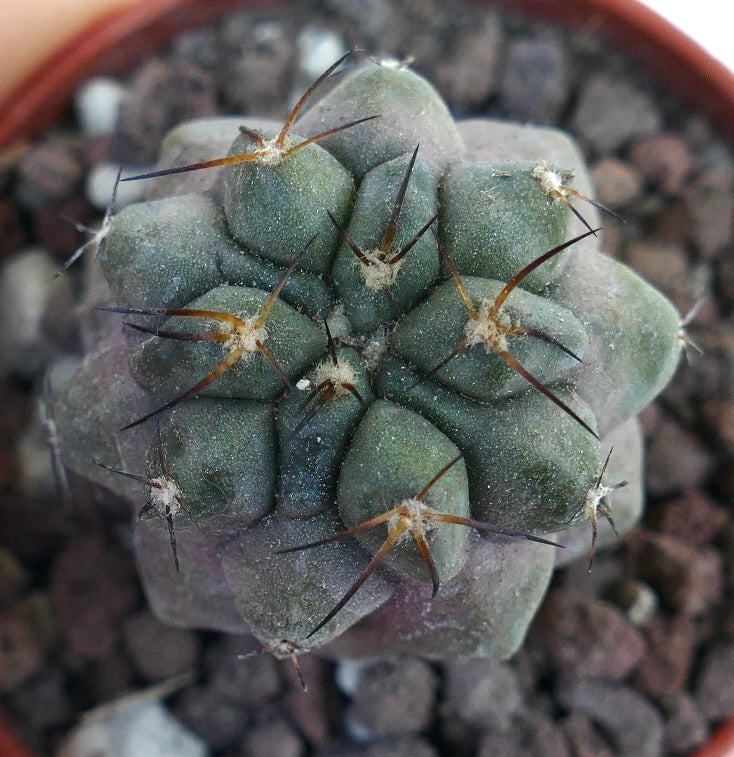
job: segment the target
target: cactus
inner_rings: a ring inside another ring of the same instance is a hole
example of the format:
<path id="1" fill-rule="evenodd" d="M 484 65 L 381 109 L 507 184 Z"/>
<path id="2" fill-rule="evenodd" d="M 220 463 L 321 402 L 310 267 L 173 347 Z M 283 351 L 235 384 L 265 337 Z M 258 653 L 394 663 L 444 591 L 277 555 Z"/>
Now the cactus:
<path id="1" fill-rule="evenodd" d="M 680 318 L 671 304 L 629 269 L 598 252 L 598 215 L 581 157 L 570 139 L 555 131 L 483 121 L 455 122 L 431 84 L 402 65 L 358 64 L 300 118 L 307 101 L 342 61 L 337 61 L 303 96 L 282 127 L 255 119 L 198 122 L 179 127 L 164 143 L 159 171 L 132 178 L 151 181 L 150 201 L 127 207 L 113 217 L 99 259 L 109 290 L 107 311 L 96 316 L 96 344 L 58 397 L 54 408 L 63 458 L 74 471 L 130 500 L 136 515 L 135 549 L 149 600 L 159 616 L 175 624 L 251 633 L 279 657 L 323 647 L 323 654 L 359 656 L 406 650 L 438 659 L 459 654 L 507 657 L 517 648 L 543 595 L 560 552 L 580 552 L 570 535 L 580 532 L 588 549 L 589 522 L 599 512 L 624 532 L 641 509 L 639 436 L 634 417 L 668 383 L 680 355 Z M 601 478 L 620 474 L 631 486 L 605 486 Z"/>

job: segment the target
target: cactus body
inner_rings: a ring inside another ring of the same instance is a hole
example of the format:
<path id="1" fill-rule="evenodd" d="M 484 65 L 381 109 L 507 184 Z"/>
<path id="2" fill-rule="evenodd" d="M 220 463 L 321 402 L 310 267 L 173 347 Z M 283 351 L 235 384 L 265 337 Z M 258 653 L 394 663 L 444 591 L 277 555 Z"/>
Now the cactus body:
<path id="1" fill-rule="evenodd" d="M 174 482 L 187 511 L 174 514 L 179 572 L 169 557 L 167 519 L 148 511 L 137 526 L 136 548 L 150 599 L 158 613 L 170 622 L 254 633 L 268 647 L 304 651 L 325 645 L 336 656 L 407 650 L 439 658 L 461 653 L 506 657 L 516 649 L 549 581 L 557 548 L 534 541 L 568 527 L 600 473 L 609 432 L 635 442 L 635 424 L 614 431 L 654 398 L 673 373 L 679 352 L 678 315 L 666 300 L 630 271 L 600 254 L 592 235 L 565 250 L 565 243 L 585 230 L 554 181 L 570 169 L 581 192 L 589 192 L 585 170 L 573 145 L 553 132 L 487 123 L 457 126 L 431 85 L 407 69 L 367 64 L 350 73 L 285 135 L 246 120 L 241 134 L 228 122 L 180 127 L 168 142 L 179 156 L 203 143 L 208 129 L 218 145 L 232 127 L 230 158 L 216 159 L 216 181 L 204 184 L 185 170 L 159 180 L 150 200 L 118 213 L 101 259 L 114 306 L 136 327 L 99 345 L 55 403 L 67 464 L 140 505 L 158 501 L 161 477 Z M 144 473 L 144 486 L 114 471 Z M 500 158 L 494 140 L 512 134 Z M 590 205 L 583 214 L 595 226 L 597 213 Z M 624 475 L 639 476 L 638 458 Z"/>

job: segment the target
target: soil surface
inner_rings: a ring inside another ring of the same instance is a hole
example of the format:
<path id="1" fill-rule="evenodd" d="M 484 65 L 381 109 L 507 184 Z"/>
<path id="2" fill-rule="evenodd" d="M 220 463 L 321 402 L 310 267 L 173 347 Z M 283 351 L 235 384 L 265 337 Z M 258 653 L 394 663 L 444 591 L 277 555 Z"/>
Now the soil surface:
<path id="1" fill-rule="evenodd" d="M 164 699 L 166 711 L 199 735 L 216 756 L 454 755 L 574 757 L 686 755 L 705 742 L 717 725 L 734 715 L 734 520 L 734 248 L 734 162 L 729 144 L 630 61 L 587 34 L 563 32 L 490 10 L 431 0 L 317 0 L 268 13 L 240 13 L 211 28 L 186 34 L 103 95 L 121 99 L 118 123 L 110 132 L 91 106 L 17 154 L 0 156 L 0 250 L 3 254 L 0 354 L 0 702 L 38 755 L 51 755 L 88 709 L 189 672 Z M 84 350 L 71 315 L 84 275 L 80 265 L 49 285 L 54 272 L 87 238 L 65 217 L 86 225 L 101 219 L 107 162 L 141 166 L 154 161 L 161 135 L 183 119 L 217 113 L 256 113 L 282 119 L 288 103 L 328 64 L 353 45 L 397 58 L 415 57 L 414 67 L 435 82 L 457 116 L 488 115 L 561 126 L 576 135 L 590 163 L 600 200 L 625 220 L 604 217 L 603 249 L 630 264 L 666 293 L 684 314 L 700 303 L 686 333 L 695 344 L 662 397 L 641 416 L 646 437 L 648 504 L 643 522 L 616 547 L 598 552 L 590 576 L 585 559 L 559 570 L 522 650 L 509 662 L 455 660 L 441 665 L 403 656 L 371 665 L 334 664 L 311 655 L 300 658 L 309 693 L 303 693 L 291 663 L 260 654 L 255 640 L 165 627 L 146 608 L 130 550 L 131 523 L 126 507 L 77 480 L 58 490 L 51 471 L 52 419 L 43 417 L 41 370 L 50 360 Z"/>

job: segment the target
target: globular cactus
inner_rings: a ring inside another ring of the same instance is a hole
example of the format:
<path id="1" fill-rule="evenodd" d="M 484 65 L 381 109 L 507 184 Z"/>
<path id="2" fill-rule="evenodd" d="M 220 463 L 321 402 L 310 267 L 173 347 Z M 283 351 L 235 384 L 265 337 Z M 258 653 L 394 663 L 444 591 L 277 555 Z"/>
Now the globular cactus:
<path id="1" fill-rule="evenodd" d="M 457 655 L 508 656 L 517 648 L 541 599 L 559 553 L 588 551 L 589 517 L 615 515 L 620 531 L 629 527 L 641 508 L 639 434 L 633 417 L 662 389 L 674 371 L 680 351 L 679 316 L 668 301 L 627 268 L 597 251 L 598 214 L 579 152 L 565 134 L 480 120 L 456 123 L 431 85 L 402 65 L 357 65 L 297 121 L 305 102 L 339 62 L 311 87 L 283 127 L 252 119 L 198 122 L 181 127 L 166 138 L 160 171 L 135 178 L 151 180 L 150 201 L 125 208 L 114 217 L 99 259 L 110 291 L 107 312 L 96 315 L 97 343 L 55 402 L 55 415 L 64 460 L 75 471 L 131 500 L 136 514 L 135 550 L 150 602 L 159 616 L 175 624 L 252 633 L 274 654 L 291 656 L 325 645 L 325 654 L 357 656 L 402 651 L 438 658 Z M 632 482 L 609 503 L 605 499 L 622 477 Z"/>

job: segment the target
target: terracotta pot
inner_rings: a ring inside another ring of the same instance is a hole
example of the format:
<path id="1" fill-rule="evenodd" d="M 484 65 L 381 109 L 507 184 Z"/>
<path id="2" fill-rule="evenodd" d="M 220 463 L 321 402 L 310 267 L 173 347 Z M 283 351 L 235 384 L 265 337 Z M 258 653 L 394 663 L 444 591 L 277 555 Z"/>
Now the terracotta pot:
<path id="1" fill-rule="evenodd" d="M 32 757 L 31 753 L 23 743 L 8 720 L 4 711 L 0 708 L 0 754 L 4 757 Z"/>
<path id="2" fill-rule="evenodd" d="M 151 53 L 185 30 L 204 25 L 237 8 L 258 9 L 281 4 L 283 0 L 98 0 L 95 4 L 98 11 L 97 18 L 74 37 L 49 52 L 26 77 L 0 103 L 0 149 L 26 140 L 40 133 L 54 122 L 69 104 L 75 91 L 85 79 L 98 74 L 118 74 L 129 70 Z M 78 7 L 70 0 L 59 0 L 69 5 L 72 16 L 66 21 L 76 27 L 80 13 L 89 18 L 89 11 Z M 41 50 L 40 45 L 31 45 L 31 49 Z M 109 12 L 104 11 L 105 2 Z"/>
<path id="3" fill-rule="evenodd" d="M 700 750 L 692 757 L 734 757 L 734 719 L 731 719 L 718 730 L 710 741 Z"/>
<path id="4" fill-rule="evenodd" d="M 0 103 L 0 148 L 36 135 L 53 122 L 68 104 L 75 90 L 86 77 L 101 73 L 118 73 L 129 68 L 183 30 L 207 23 L 238 7 L 262 8 L 279 4 L 280 0 L 144 0 L 103 16 L 53 52 Z M 535 17 L 596 33 L 607 38 L 659 78 L 695 108 L 708 114 L 723 132 L 734 138 L 734 74 L 681 32 L 652 11 L 634 0 L 489 0 Z M 111 8 L 131 0 L 107 0 Z M 469 0 L 485 5 L 487 0 Z"/>
<path id="5" fill-rule="evenodd" d="M 262 8 L 282 4 L 281 0 L 106 0 L 96 4 L 97 19 L 47 55 L 0 103 L 0 149 L 24 142 L 41 132 L 56 120 L 69 104 L 74 92 L 85 79 L 98 74 L 118 74 L 131 68 L 147 55 L 184 30 L 208 23 L 237 8 Z M 656 76 L 695 109 L 708 114 L 721 131 L 734 139 L 734 74 L 710 56 L 699 46 L 652 11 L 633 0 L 468 0 L 473 3 L 502 5 L 535 18 L 574 27 L 606 38 Z M 695 757 L 725 757 L 734 755 L 734 723 L 733 719 L 723 727 Z M 0 753 L 21 757 L 29 755 L 0 711 Z M 90 18 L 90 11 L 76 8 L 76 16 L 66 18 L 70 27 L 79 28 L 79 16 Z M 105 2 L 116 10 L 104 13 Z"/>

